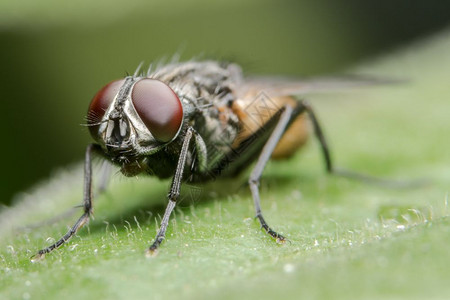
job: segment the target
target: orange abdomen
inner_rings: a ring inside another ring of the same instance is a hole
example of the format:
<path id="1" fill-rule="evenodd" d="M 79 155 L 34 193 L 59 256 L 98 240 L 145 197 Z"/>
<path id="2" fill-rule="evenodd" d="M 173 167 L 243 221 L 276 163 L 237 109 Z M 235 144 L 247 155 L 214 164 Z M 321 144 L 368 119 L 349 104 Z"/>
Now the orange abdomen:
<path id="1" fill-rule="evenodd" d="M 249 137 L 271 119 L 273 115 L 286 105 L 295 107 L 298 101 L 291 97 L 287 96 L 270 98 L 261 92 L 260 94 L 255 95 L 248 94 L 244 99 L 239 99 L 233 102 L 232 110 L 238 117 L 242 126 L 241 130 L 232 147 L 237 147 L 239 143 Z M 306 143 L 309 134 L 308 125 L 308 121 L 304 112 L 296 117 L 294 121 L 289 126 L 278 143 L 271 156 L 272 159 L 284 159 L 291 156 L 302 146 Z"/>

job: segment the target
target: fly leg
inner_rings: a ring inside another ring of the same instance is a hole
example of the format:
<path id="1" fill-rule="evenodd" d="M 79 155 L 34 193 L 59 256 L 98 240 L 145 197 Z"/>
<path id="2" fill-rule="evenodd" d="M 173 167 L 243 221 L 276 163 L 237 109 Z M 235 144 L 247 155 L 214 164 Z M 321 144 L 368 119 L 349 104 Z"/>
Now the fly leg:
<path id="1" fill-rule="evenodd" d="M 287 104 L 284 109 L 276 126 L 262 150 L 255 166 L 250 175 L 249 184 L 254 203 L 256 215 L 263 229 L 279 243 L 283 243 L 286 241 L 285 237 L 278 233 L 268 226 L 262 214 L 260 203 L 259 188 L 259 184 L 262 173 L 266 164 L 270 158 L 272 153 L 277 145 L 291 119 L 293 108 Z"/>
<path id="2" fill-rule="evenodd" d="M 46 254 L 58 248 L 68 241 L 79 229 L 89 221 L 89 219 L 93 212 L 92 191 L 92 154 L 96 149 L 97 151 L 99 146 L 94 144 L 90 144 L 86 149 L 85 155 L 84 176 L 84 183 L 83 208 L 84 212 L 74 225 L 69 229 L 67 233 L 56 242 L 48 247 L 38 251 L 39 252 L 30 259 L 34 262 L 38 261 L 44 258 Z"/>
<path id="3" fill-rule="evenodd" d="M 316 116 L 311 106 L 305 101 L 299 101 L 300 109 L 307 112 L 313 125 L 314 133 L 320 144 L 325 162 L 326 169 L 327 173 L 339 176 L 362 181 L 367 183 L 374 184 L 389 188 L 407 188 L 419 186 L 422 186 L 428 183 L 428 181 L 423 179 L 419 179 L 406 181 L 398 180 L 386 179 L 373 176 L 339 168 L 334 167 L 331 158 L 330 152 L 324 135 L 321 129 L 320 125 Z"/>
<path id="4" fill-rule="evenodd" d="M 321 146 L 322 153 L 324 158 L 326 167 L 326 171 L 329 173 L 334 173 L 334 170 L 331 158 L 329 149 L 324 135 L 320 125 L 311 106 L 310 106 L 308 102 L 304 101 L 300 101 L 299 104 L 302 110 L 306 111 L 308 115 L 309 116 L 313 126 L 314 133 L 319 142 Z"/>
<path id="5" fill-rule="evenodd" d="M 56 223 L 62 220 L 72 217 L 76 213 L 76 209 L 81 208 L 79 207 L 84 207 L 84 203 L 73 207 L 64 212 L 54 216 L 47 220 L 38 222 L 28 225 L 27 225 L 22 228 L 28 230 L 42 227 L 43 226 L 48 226 Z M 112 165 L 105 160 L 102 166 L 102 173 L 100 177 L 99 186 L 95 192 L 93 192 L 93 197 L 95 198 L 106 190 L 112 171 Z"/>
<path id="6" fill-rule="evenodd" d="M 168 226 L 170 216 L 175 206 L 177 201 L 180 194 L 181 183 L 184 169 L 189 148 L 190 141 L 195 130 L 191 127 L 189 127 L 186 132 L 181 151 L 178 161 L 175 174 L 172 181 L 171 187 L 169 192 L 168 197 L 169 202 L 164 213 L 159 230 L 152 245 L 149 248 L 146 253 L 147 257 L 155 256 L 160 245 L 165 238 L 165 234 Z"/>

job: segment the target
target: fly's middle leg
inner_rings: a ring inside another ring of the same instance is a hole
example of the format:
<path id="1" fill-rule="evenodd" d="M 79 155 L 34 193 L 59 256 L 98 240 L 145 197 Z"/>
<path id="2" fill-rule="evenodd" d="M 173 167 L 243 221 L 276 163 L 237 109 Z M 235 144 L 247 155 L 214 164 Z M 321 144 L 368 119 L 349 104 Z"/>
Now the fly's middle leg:
<path id="1" fill-rule="evenodd" d="M 285 237 L 275 231 L 268 225 L 263 216 L 261 209 L 259 191 L 259 184 L 262 173 L 266 164 L 282 136 L 292 117 L 293 109 L 290 105 L 286 105 L 274 130 L 262 150 L 255 166 L 251 173 L 249 180 L 249 184 L 254 202 L 256 215 L 263 229 L 279 243 L 283 243 L 286 241 Z"/>

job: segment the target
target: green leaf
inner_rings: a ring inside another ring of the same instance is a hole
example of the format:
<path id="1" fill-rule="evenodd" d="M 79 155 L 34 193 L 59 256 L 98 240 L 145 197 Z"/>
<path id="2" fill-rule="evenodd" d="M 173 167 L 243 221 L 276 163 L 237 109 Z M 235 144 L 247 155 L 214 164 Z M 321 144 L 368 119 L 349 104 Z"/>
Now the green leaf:
<path id="1" fill-rule="evenodd" d="M 389 189 L 324 174 L 318 145 L 314 141 L 289 161 L 269 163 L 261 184 L 262 207 L 269 224 L 289 238 L 290 242 L 280 246 L 261 231 L 254 215 L 251 195 L 245 186 L 246 176 L 231 180 L 218 181 L 200 188 L 184 186 L 183 199 L 171 220 L 166 240 L 155 258 L 147 259 L 143 253 L 153 239 L 165 206 L 168 181 L 159 181 L 153 178 L 123 179 L 120 174 L 115 175 L 107 192 L 95 199 L 95 219 L 67 244 L 38 263 L 31 263 L 29 257 L 62 235 L 81 212 L 70 208 L 80 203 L 82 195 L 82 170 L 79 164 L 54 173 L 52 178 L 20 196 L 13 207 L 4 209 L 0 214 L 0 299 L 75 299 L 222 298 L 272 298 L 276 297 L 334 299 L 360 298 L 364 299 L 397 298 L 420 299 L 444 298 L 449 294 L 450 258 L 448 254 L 450 226 L 447 202 L 450 178 L 449 100 L 450 94 L 450 33 L 447 32 L 351 70 L 380 77 L 407 79 L 406 83 L 360 89 L 352 91 L 311 96 L 310 101 L 315 108 L 331 144 L 336 164 L 354 170 L 388 178 L 405 179 L 428 178 L 431 182 L 427 185 L 404 189 Z"/>

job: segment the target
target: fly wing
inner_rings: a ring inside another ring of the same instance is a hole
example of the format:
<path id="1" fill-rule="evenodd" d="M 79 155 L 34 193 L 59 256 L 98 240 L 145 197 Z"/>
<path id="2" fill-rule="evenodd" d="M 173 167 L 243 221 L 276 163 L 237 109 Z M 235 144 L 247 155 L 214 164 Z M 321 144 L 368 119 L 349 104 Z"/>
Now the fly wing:
<path id="1" fill-rule="evenodd" d="M 229 150 L 221 161 L 210 171 L 208 175 L 212 175 L 213 178 L 219 175 L 225 177 L 238 175 L 243 169 L 248 167 L 252 162 L 258 158 L 260 153 L 278 122 L 281 114 L 284 110 L 284 108 L 280 108 L 272 117 L 253 133 L 242 140 L 237 146 L 228 148 Z M 289 123 L 291 123 L 299 113 L 296 106 L 291 116 Z"/>
<path id="2" fill-rule="evenodd" d="M 312 79 L 304 79 L 284 77 L 249 77 L 244 79 L 244 81 L 237 90 L 237 94 L 238 98 L 244 98 L 248 95 L 263 92 L 270 97 L 293 96 L 299 96 L 307 94 L 322 92 L 330 92 L 355 88 L 389 84 L 404 82 L 400 80 L 390 79 L 373 78 L 361 76 L 345 76 L 338 78 L 327 77 Z"/>

